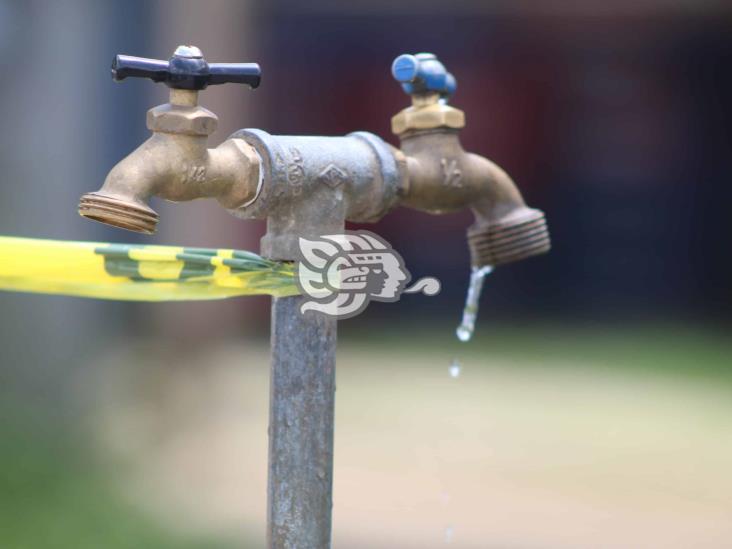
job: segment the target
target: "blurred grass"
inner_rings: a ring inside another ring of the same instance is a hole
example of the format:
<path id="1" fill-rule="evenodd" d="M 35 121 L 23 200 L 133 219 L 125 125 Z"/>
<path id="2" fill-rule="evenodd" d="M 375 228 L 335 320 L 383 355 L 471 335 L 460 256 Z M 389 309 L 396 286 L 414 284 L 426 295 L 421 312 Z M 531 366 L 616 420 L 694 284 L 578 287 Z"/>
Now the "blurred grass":
<path id="1" fill-rule="evenodd" d="M 228 545 L 210 540 L 190 540 L 159 525 L 121 497 L 101 474 L 100 470 L 84 456 L 85 444 L 68 432 L 68 439 L 63 439 L 64 433 L 37 425 L 26 416 L 20 417 L 16 410 L 1 414 L 0 427 L 0 546 L 4 549 L 47 549 L 51 548 L 98 549 L 148 548 L 155 549 L 224 549 Z"/>
<path id="2" fill-rule="evenodd" d="M 725 547 L 730 537 L 731 486 L 727 466 L 732 458 L 729 430 L 732 411 L 729 339 L 724 330 L 684 325 L 512 325 L 487 313 L 470 344 L 457 342 L 451 318 L 439 323 L 346 321 L 339 325 L 334 486 L 334 538 L 336 547 L 422 549 L 444 547 L 446 528 L 451 528 L 454 548 L 481 549 L 488 547 L 662 547 L 673 549 Z M 174 526 L 184 517 L 194 517 L 207 532 L 239 531 L 242 538 L 264 547 L 269 355 L 266 341 L 233 340 L 185 350 L 156 341 L 107 355 L 107 370 L 119 372 L 121 364 L 135 363 L 139 375 L 112 383 L 118 404 L 100 416 L 99 430 L 108 446 L 133 465 L 130 484 L 139 501 L 158 499 L 157 505 Z M 447 369 L 455 357 L 463 365 L 459 377 L 452 377 Z"/>
<path id="3" fill-rule="evenodd" d="M 416 350 L 429 353 L 447 352 L 459 356 L 493 357 L 521 365 L 560 365 L 566 361 L 597 369 L 628 370 L 732 384 L 732 338 L 726 325 L 713 325 L 668 323 L 588 324 L 512 324 L 499 319 L 479 318 L 474 339 L 466 344 L 458 342 L 454 334 L 457 322 L 422 323 L 404 324 L 397 330 L 386 330 L 377 326 L 359 326 L 354 330 L 346 323 L 341 323 L 339 329 L 340 347 L 348 345 L 365 349 L 374 345 L 392 352 L 412 353 Z"/>
<path id="4" fill-rule="evenodd" d="M 520 538 L 518 524 L 492 530 L 471 515 L 473 509 L 499 516 L 559 512 L 561 505 L 541 503 L 547 492 L 590 523 L 580 541 L 609 534 L 591 511 L 599 508 L 631 529 L 646 532 L 621 510 L 630 505 L 641 523 L 663 512 L 663 520 L 674 519 L 678 532 L 710 530 L 705 548 L 727 533 L 718 518 L 728 501 L 722 465 L 731 453 L 724 434 L 731 416 L 727 396 L 732 388 L 732 342 L 725 328 L 694 325 L 513 325 L 488 318 L 478 323 L 475 340 L 465 345 L 455 340 L 452 318 L 438 324 L 345 322 L 340 324 L 338 429 L 337 440 L 338 534 L 348 547 L 377 547 L 361 522 L 366 513 L 378 523 L 399 515 L 404 537 L 396 545 L 426 540 L 414 534 L 431 521 L 449 520 L 458 526 L 458 547 L 485 534 Z M 160 522 L 119 492 L 129 475 L 109 464 L 98 469 L 83 441 L 33 421 L 6 402 L 0 411 L 0 549 L 65 548 L 226 548 L 221 539 L 191 539 L 183 534 L 194 519 L 211 524 L 205 531 L 215 536 L 244 523 L 258 533 L 266 468 L 267 350 L 264 343 L 215 344 L 181 357 L 157 339 L 152 349 L 146 346 L 117 356 L 108 371 L 132 370 L 143 391 L 129 402 L 147 443 L 137 445 L 126 426 L 115 436 L 127 451 L 142 447 L 138 480 L 175 518 Z M 449 378 L 446 367 L 454 356 L 466 365 L 459 381 Z M 451 486 L 452 507 L 432 503 L 444 486 Z M 490 486 L 493 499 L 477 500 L 475 486 Z M 381 493 L 399 493 L 399 504 L 385 504 Z M 546 523 L 536 532 L 550 536 L 553 527 Z M 239 539 L 253 540 L 249 529 Z"/>

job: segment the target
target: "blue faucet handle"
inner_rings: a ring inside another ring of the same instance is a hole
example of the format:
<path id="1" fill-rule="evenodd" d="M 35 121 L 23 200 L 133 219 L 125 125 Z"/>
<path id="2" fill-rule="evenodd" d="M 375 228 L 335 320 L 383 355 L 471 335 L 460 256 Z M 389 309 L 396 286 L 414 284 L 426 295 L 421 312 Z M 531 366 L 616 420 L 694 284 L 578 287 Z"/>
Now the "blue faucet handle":
<path id="1" fill-rule="evenodd" d="M 420 95 L 435 92 L 440 94 L 441 98 L 447 99 L 455 92 L 457 85 L 454 77 L 437 58 L 433 53 L 419 53 L 415 55 L 407 54 L 400 55 L 394 60 L 391 70 L 393 77 L 401 84 L 404 91 L 411 95 Z"/>

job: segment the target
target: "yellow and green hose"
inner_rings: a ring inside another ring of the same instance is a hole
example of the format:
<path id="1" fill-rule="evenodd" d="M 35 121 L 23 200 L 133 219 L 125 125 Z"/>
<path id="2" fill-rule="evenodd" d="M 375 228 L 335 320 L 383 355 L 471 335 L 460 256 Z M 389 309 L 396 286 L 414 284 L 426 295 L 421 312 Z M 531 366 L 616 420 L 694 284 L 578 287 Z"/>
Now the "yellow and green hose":
<path id="1" fill-rule="evenodd" d="M 280 297 L 298 294 L 293 264 L 268 260 L 254 253 L 229 249 L 215 249 L 129 244 L 117 244 L 0 237 L 0 290 L 55 294 L 118 300 L 151 301 L 211 300 L 237 296 L 266 294 Z"/>

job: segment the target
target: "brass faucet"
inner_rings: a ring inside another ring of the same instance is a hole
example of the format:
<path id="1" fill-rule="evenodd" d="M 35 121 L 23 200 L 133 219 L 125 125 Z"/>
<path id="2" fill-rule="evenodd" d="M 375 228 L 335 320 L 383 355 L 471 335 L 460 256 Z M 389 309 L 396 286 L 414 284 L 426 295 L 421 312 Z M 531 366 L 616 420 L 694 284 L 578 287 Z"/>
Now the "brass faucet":
<path id="1" fill-rule="evenodd" d="M 466 122 L 463 112 L 446 104 L 457 83 L 432 54 L 398 56 L 392 67 L 392 74 L 412 98 L 412 105 L 393 117 L 391 126 L 402 142 L 400 151 L 369 132 L 358 132 L 340 137 L 302 136 L 274 136 L 257 129 L 240 130 L 215 149 L 207 149 L 207 138 L 215 128 L 216 116 L 197 104 L 197 94 L 208 85 L 230 82 L 259 85 L 259 67 L 253 64 L 207 64 L 197 47 L 180 46 L 168 62 L 118 55 L 111 69 L 116 81 L 130 76 L 145 77 L 170 86 L 170 103 L 149 110 L 147 122 L 154 135 L 112 169 L 101 190 L 82 196 L 78 213 L 88 218 L 122 228 L 147 233 L 154 232 L 159 216 L 145 203 L 152 195 L 176 201 L 213 197 L 237 217 L 267 219 L 267 232 L 261 243 L 261 254 L 276 260 L 297 260 L 299 239 L 343 232 L 345 221 L 377 221 L 398 204 L 437 214 L 472 208 L 476 219 L 467 236 L 476 277 L 491 266 L 521 259 L 549 250 L 549 239 L 542 211 L 528 208 L 510 178 L 491 161 L 463 150 L 457 135 Z M 333 430 L 337 320 L 323 315 L 300 314 L 304 295 L 272 299 L 272 360 L 270 402 L 268 508 L 268 548 L 309 547 L 323 549 L 330 547 L 332 492 Z"/>
<path id="2" fill-rule="evenodd" d="M 497 265 L 515 261 L 548 251 L 550 243 L 543 212 L 527 207 L 511 178 L 499 167 L 485 158 L 463 151 L 457 132 L 465 126 L 465 117 L 462 111 L 446 104 L 456 87 L 456 80 L 432 54 L 423 53 L 415 55 L 401 55 L 393 62 L 392 73 L 412 97 L 412 106 L 405 109 L 392 118 L 392 130 L 400 139 L 402 152 L 406 155 L 409 180 L 408 192 L 402 199 L 403 205 L 436 214 L 448 213 L 469 207 L 473 210 L 476 220 L 467 233 L 473 266 Z"/>
<path id="3" fill-rule="evenodd" d="M 170 102 L 147 111 L 147 126 L 154 134 L 111 170 L 99 191 L 85 194 L 80 200 L 79 213 L 84 217 L 121 228 L 148 234 L 155 233 L 159 215 L 145 203 L 152 195 L 172 201 L 186 201 L 198 198 L 216 198 L 225 208 L 235 208 L 244 205 L 255 195 L 259 181 L 259 159 L 251 148 L 239 139 L 228 139 L 214 149 L 207 149 L 208 136 L 216 130 L 218 119 L 215 114 L 198 105 L 199 86 L 239 80 L 255 88 L 259 83 L 259 67 L 255 64 L 224 65 L 219 74 L 225 69 L 230 71 L 226 78 L 210 81 L 210 75 L 215 73 L 217 65 L 207 65 L 199 49 L 191 46 L 180 46 L 168 63 L 120 55 L 116 57 L 112 67 L 113 79 L 120 81 L 129 76 L 146 76 L 158 81 L 164 81 L 170 88 Z"/>
<path id="4" fill-rule="evenodd" d="M 168 62 L 119 55 L 112 65 L 113 78 L 118 81 L 131 76 L 150 78 L 170 86 L 170 102 L 147 111 L 147 125 L 154 135 L 112 169 L 101 190 L 83 195 L 78 208 L 82 216 L 121 228 L 153 234 L 159 217 L 145 202 L 154 195 L 174 202 L 213 197 L 238 218 L 268 218 L 268 230 L 262 242 L 262 254 L 275 259 L 296 260 L 298 237 L 312 237 L 344 230 L 345 221 L 376 221 L 398 204 L 436 214 L 450 213 L 470 206 L 476 217 L 467 234 L 473 267 L 503 264 L 548 251 L 550 244 L 543 212 L 527 207 L 510 177 L 490 160 L 464 151 L 457 135 L 465 123 L 465 114 L 447 103 L 457 83 L 433 54 L 401 55 L 393 62 L 392 73 L 412 99 L 412 105 L 392 118 L 392 131 L 400 137 L 401 150 L 393 148 L 375 135 L 360 131 L 343 137 L 298 136 L 273 136 L 261 130 L 240 130 L 214 149 L 207 148 L 207 138 L 216 128 L 217 116 L 198 105 L 198 93 L 208 85 L 232 82 L 257 86 L 261 77 L 257 64 L 209 64 L 194 46 L 180 46 Z"/>

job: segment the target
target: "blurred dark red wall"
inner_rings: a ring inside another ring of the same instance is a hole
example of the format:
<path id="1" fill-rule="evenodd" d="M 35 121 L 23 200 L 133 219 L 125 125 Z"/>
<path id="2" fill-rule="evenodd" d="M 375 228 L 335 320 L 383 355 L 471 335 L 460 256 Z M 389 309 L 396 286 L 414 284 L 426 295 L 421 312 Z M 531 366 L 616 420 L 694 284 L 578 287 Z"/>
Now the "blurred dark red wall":
<path id="1" fill-rule="evenodd" d="M 514 177 L 529 203 L 547 211 L 555 247 L 550 255 L 499 269 L 488 290 L 491 307 L 504 313 L 591 316 L 599 319 L 662 316 L 669 314 L 726 316 L 730 313 L 732 266 L 727 239 L 730 165 L 729 102 L 732 80 L 727 69 L 732 49 L 732 25 L 725 11 L 644 10 L 596 13 L 583 11 L 479 10 L 436 11 L 420 15 L 417 9 L 314 10 L 294 2 L 274 2 L 260 8 L 258 55 L 266 75 L 260 94 L 266 94 L 268 108 L 257 115 L 256 123 L 272 132 L 340 134 L 357 129 L 373 131 L 393 142 L 388 120 L 409 101 L 389 75 L 390 62 L 399 53 L 425 51 L 436 53 L 458 79 L 458 91 L 451 102 L 467 113 L 467 126 L 462 135 L 465 147 L 494 159 Z M 401 209 L 387 217 L 376 228 L 402 252 L 414 274 L 437 274 L 443 281 L 444 293 L 437 301 L 415 300 L 401 303 L 400 312 L 410 313 L 416 308 L 453 308 L 465 289 L 468 262 L 463 230 L 471 221 L 470 214 L 434 217 Z"/>

